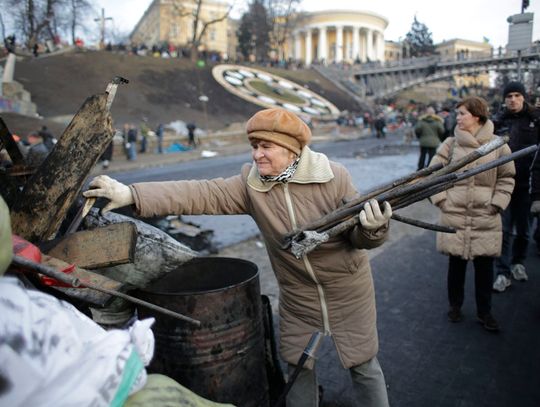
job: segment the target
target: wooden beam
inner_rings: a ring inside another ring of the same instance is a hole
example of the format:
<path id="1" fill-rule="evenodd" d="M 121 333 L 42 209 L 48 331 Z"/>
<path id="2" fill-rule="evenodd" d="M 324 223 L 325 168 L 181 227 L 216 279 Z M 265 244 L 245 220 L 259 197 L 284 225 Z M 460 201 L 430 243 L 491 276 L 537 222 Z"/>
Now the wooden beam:
<path id="1" fill-rule="evenodd" d="M 80 231 L 66 236 L 59 240 L 52 249 L 48 250 L 47 254 L 70 263 L 74 263 L 83 268 L 92 269 L 111 266 L 133 262 L 137 237 L 137 230 L 135 224 L 131 222 L 123 222 L 93 229 Z"/>
<path id="2" fill-rule="evenodd" d="M 105 93 L 89 97 L 72 120 L 47 158 L 27 182 L 23 190 L 11 209 L 11 219 L 13 232 L 32 242 L 47 240 L 54 238 L 69 209 L 77 197 L 83 185 L 86 178 L 113 137 L 112 119 L 109 112 L 106 108 L 108 95 Z"/>
<path id="3" fill-rule="evenodd" d="M 52 288 L 61 292 L 68 296 L 78 300 L 83 301 L 91 305 L 101 307 L 106 305 L 112 300 L 113 296 L 105 293 L 87 288 L 75 288 L 52 286 Z M 120 282 L 82 268 L 75 267 L 69 275 L 98 286 L 111 290 L 122 291 L 124 284 Z M 64 270 L 72 264 L 65 262 L 61 260 L 47 255 L 42 256 L 41 264 L 52 267 L 58 270 Z"/>

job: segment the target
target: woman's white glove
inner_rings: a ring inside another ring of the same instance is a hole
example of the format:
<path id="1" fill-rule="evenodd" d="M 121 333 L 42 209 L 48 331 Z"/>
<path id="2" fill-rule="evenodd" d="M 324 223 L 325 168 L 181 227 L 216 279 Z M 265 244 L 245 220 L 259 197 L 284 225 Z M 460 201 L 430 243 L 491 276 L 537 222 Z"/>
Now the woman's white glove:
<path id="1" fill-rule="evenodd" d="M 383 226 L 386 225 L 392 215 L 392 211 L 391 207 L 389 203 L 385 201 L 383 205 L 384 205 L 384 210 L 385 211 L 381 212 L 379 204 L 376 200 L 371 200 L 364 205 L 364 209 L 360 212 L 359 216 L 360 222 L 363 228 L 367 230 L 374 230 L 378 229 Z"/>
<path id="2" fill-rule="evenodd" d="M 134 198 L 130 188 L 127 186 L 113 179 L 106 175 L 101 175 L 94 178 L 89 185 L 90 189 L 82 193 L 87 198 L 96 197 L 101 197 L 109 199 L 110 201 L 100 212 L 105 213 L 116 208 L 130 205 L 134 203 Z"/>
<path id="3" fill-rule="evenodd" d="M 538 200 L 534 201 L 533 202 L 530 210 L 532 214 L 539 214 L 540 212 L 540 201 Z"/>

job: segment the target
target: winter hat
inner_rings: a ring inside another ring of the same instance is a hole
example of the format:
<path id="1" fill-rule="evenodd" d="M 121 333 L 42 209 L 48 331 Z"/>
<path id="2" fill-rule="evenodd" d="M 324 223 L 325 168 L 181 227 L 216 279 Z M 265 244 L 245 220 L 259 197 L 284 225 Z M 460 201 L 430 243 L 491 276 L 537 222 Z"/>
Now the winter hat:
<path id="1" fill-rule="evenodd" d="M 293 113 L 281 108 L 270 108 L 258 112 L 249 119 L 247 123 L 247 134 L 250 141 L 254 139 L 269 141 L 281 146 L 299 155 L 303 147 L 309 143 L 311 139 L 311 132 L 309 128 L 298 116 Z"/>
<path id="2" fill-rule="evenodd" d="M 526 97 L 526 93 L 524 85 L 520 82 L 515 81 L 513 82 L 509 82 L 505 87 L 503 93 L 503 98 L 507 98 L 505 97 L 510 93 L 516 92 L 521 94 L 524 97 Z"/>

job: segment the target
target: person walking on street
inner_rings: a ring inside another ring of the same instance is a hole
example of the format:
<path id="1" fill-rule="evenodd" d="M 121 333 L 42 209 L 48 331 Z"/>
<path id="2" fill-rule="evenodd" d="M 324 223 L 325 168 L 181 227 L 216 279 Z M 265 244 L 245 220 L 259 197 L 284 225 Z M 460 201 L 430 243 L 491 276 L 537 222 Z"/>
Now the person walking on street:
<path id="1" fill-rule="evenodd" d="M 435 154 L 436 149 L 439 145 L 440 141 L 444 134 L 443 120 L 435 114 L 433 107 L 427 107 L 425 115 L 421 116 L 415 126 L 415 132 L 420 144 L 420 154 L 417 168 L 419 170 L 427 166 Z"/>
<path id="2" fill-rule="evenodd" d="M 49 151 L 52 151 L 53 148 L 57 141 L 57 140 L 53 135 L 48 129 L 47 126 L 42 126 L 38 133 L 42 138 L 43 142 Z"/>
<path id="3" fill-rule="evenodd" d="M 138 132 L 136 127 L 135 126 L 131 124 L 132 125 L 127 125 L 128 127 L 126 148 L 128 160 L 131 161 L 135 161 L 137 157 L 136 149 L 136 145 L 138 136 Z"/>
<path id="4" fill-rule="evenodd" d="M 195 135 L 196 125 L 193 123 L 189 123 L 188 125 L 187 123 L 188 137 L 188 142 L 190 147 L 196 148 L 196 144 Z"/>
<path id="5" fill-rule="evenodd" d="M 531 210 L 536 211 L 538 204 L 531 208 L 531 199 L 539 200 L 540 179 L 538 167 L 538 153 L 534 156 L 528 155 L 515 161 L 516 170 L 515 181 L 515 186 L 510 203 L 503 214 L 503 242 L 501 255 L 496 262 L 497 276 L 492 288 L 498 292 L 504 292 L 511 284 L 511 277 L 519 281 L 527 281 L 528 277 L 524 264 L 527 254 L 532 219 Z M 511 150 L 515 151 L 533 145 L 537 145 L 540 141 L 540 110 L 531 106 L 525 101 L 526 93 L 524 86 L 521 82 L 510 82 L 505 87 L 503 93 L 505 108 L 501 114 L 494 119 L 496 133 L 501 135 L 508 132 L 510 139 L 508 143 Z M 531 191 L 536 191 L 531 198 Z M 536 170 L 531 172 L 533 165 Z"/>
<path id="6" fill-rule="evenodd" d="M 502 243 L 502 225 L 500 213 L 507 207 L 513 190 L 515 169 L 512 161 L 501 166 L 456 183 L 454 187 L 431 197 L 431 201 L 441 209 L 441 224 L 455 228 L 457 233 L 437 233 L 437 250 L 449 256 L 449 262 L 447 280 L 449 306 L 448 317 L 451 322 L 459 322 L 464 318 L 461 310 L 464 300 L 464 290 L 467 261 L 473 261 L 475 272 L 475 293 L 478 319 L 488 331 L 498 331 L 498 324 L 491 314 L 491 290 L 493 282 L 493 260 L 500 254 Z M 454 136 L 446 139 L 440 147 L 430 164 L 442 163 L 446 165 L 465 156 L 474 150 L 494 139 L 494 125 L 488 118 L 488 105 L 484 99 L 473 96 L 464 99 L 457 104 L 457 125 L 454 131 Z M 482 164 L 511 153 L 510 147 L 504 146 L 479 159 L 465 168 Z"/>
<path id="7" fill-rule="evenodd" d="M 292 372 L 312 334 L 319 330 L 332 337 L 343 366 L 350 370 L 357 396 L 357 405 L 376 407 L 388 406 L 387 392 L 383 373 L 376 356 L 378 351 L 378 342 L 374 288 L 369 259 L 366 250 L 380 245 L 386 240 L 392 209 L 386 201 L 382 210 L 376 201 L 368 201 L 359 215 L 359 225 L 323 244 L 311 253 L 298 259 L 288 250 L 282 249 L 280 243 L 284 234 L 337 209 L 358 195 L 348 171 L 341 165 L 331 161 L 323 154 L 312 151 L 308 146 L 312 136 L 309 127 L 295 114 L 279 107 L 258 111 L 247 123 L 247 136 L 252 147 L 253 164 L 245 164 L 238 175 L 224 179 L 142 183 L 126 186 L 106 176 L 98 176 L 90 184 L 90 189 L 84 192 L 85 197 L 105 197 L 110 200 L 104 211 L 132 204 L 139 216 L 150 217 L 171 214 L 250 214 L 260 229 L 279 285 L 280 352 Z M 288 407 L 318 406 L 318 387 L 314 367 L 315 360 L 310 359 L 301 370 L 285 401 Z"/>
<path id="8" fill-rule="evenodd" d="M 146 118 L 143 118 L 143 120 L 140 127 L 141 133 L 141 144 L 140 151 L 138 151 L 142 154 L 146 153 L 147 146 L 149 133 L 149 129 Z"/>
<path id="9" fill-rule="evenodd" d="M 157 145 L 157 151 L 159 154 L 163 154 L 163 139 L 164 127 L 162 123 L 159 123 L 159 124 L 156 129 Z"/>
<path id="10" fill-rule="evenodd" d="M 385 138 L 386 132 L 386 123 L 384 115 L 384 113 L 380 112 L 375 122 L 376 136 L 378 138 Z"/>

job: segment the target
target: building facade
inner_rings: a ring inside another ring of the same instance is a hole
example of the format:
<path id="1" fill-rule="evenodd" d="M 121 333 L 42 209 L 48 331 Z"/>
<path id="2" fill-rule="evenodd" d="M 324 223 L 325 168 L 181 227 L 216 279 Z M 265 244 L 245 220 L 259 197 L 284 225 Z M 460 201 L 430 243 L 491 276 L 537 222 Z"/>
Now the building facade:
<path id="1" fill-rule="evenodd" d="M 327 10 L 318 12 L 307 12 L 298 19 L 287 46 L 287 57 L 303 62 L 308 66 L 315 62 L 328 64 L 345 62 L 352 63 L 356 61 L 366 62 L 371 61 L 383 61 L 385 57 L 384 53 L 385 49 L 384 33 L 389 21 L 384 17 L 374 13 L 365 11 L 341 10 Z"/>
<path id="2" fill-rule="evenodd" d="M 436 45 L 436 51 L 444 61 L 457 60 L 477 59 L 479 58 L 492 56 L 493 48 L 488 42 L 480 42 L 461 39 L 451 39 L 453 40 L 444 41 Z"/>
<path id="3" fill-rule="evenodd" d="M 148 47 L 159 44 L 166 43 L 176 46 L 188 46 L 193 38 L 193 24 L 194 20 L 193 13 L 197 5 L 196 1 L 168 0 L 153 0 L 135 27 L 130 35 L 130 41 L 135 44 L 144 44 Z M 228 25 L 229 19 L 225 18 L 208 26 L 201 40 L 201 50 L 215 51 L 224 54 L 228 53 Z M 228 3 L 210 0 L 204 0 L 199 16 L 198 33 L 202 30 L 204 22 L 217 20 L 226 15 L 229 8 Z"/>

